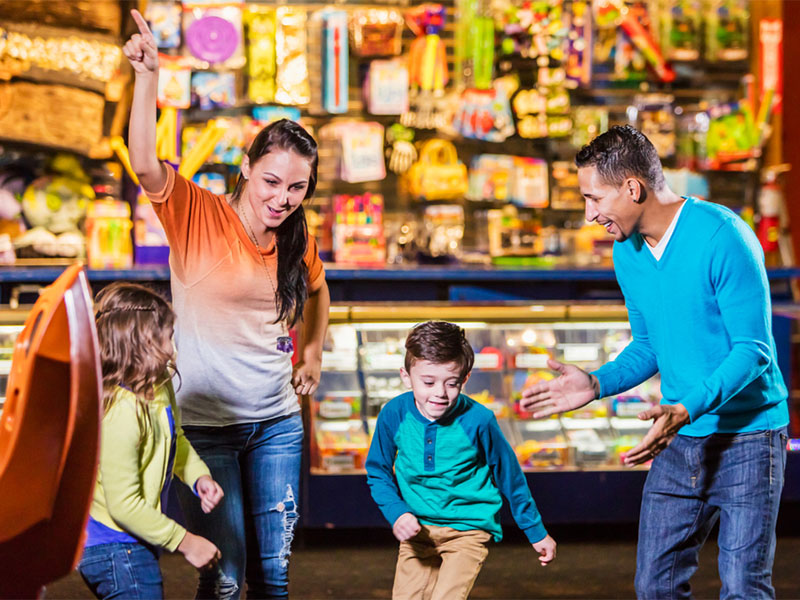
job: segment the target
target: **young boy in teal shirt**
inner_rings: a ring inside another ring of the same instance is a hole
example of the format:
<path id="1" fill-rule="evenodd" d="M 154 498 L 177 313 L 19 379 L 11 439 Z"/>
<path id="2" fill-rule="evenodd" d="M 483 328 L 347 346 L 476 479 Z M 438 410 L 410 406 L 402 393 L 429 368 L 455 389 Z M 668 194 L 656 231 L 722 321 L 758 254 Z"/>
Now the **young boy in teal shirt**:
<path id="1" fill-rule="evenodd" d="M 461 328 L 451 323 L 431 321 L 415 326 L 406 340 L 405 366 L 400 376 L 411 391 L 392 399 L 380 412 L 366 464 L 368 480 L 373 498 L 392 527 L 400 546 L 392 599 L 417 598 L 450 600 L 467 597 L 488 553 L 487 542 L 503 538 L 499 517 L 503 494 L 507 498 L 514 518 L 540 556 L 541 565 L 546 565 L 555 558 L 556 544 L 546 531 L 516 457 L 501 431 L 492 412 L 460 392 L 470 373 L 474 360 L 474 353 Z"/>

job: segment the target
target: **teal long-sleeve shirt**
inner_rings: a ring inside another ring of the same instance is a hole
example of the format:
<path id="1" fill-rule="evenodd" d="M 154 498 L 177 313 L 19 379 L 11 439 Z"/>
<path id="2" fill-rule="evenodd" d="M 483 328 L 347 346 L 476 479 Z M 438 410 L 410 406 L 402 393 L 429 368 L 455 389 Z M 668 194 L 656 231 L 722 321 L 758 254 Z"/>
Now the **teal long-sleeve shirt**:
<path id="1" fill-rule="evenodd" d="M 411 391 L 392 399 L 380 412 L 366 462 L 367 478 L 373 498 L 389 523 L 394 524 L 398 517 L 407 512 L 413 513 L 422 524 L 445 526 L 462 531 L 479 529 L 490 533 L 497 542 L 503 537 L 498 513 L 502 505 L 501 491 L 508 501 L 513 517 L 532 544 L 541 541 L 547 534 L 517 459 L 490 410 L 462 394 L 447 413 L 438 420 L 430 421 L 418 411 Z"/>
<path id="2" fill-rule="evenodd" d="M 594 372 L 600 382 L 600 397 L 610 396 L 631 388 L 660 371 L 663 404 L 681 403 L 688 411 L 691 420 L 678 433 L 698 437 L 716 433 L 732 433 L 780 428 L 788 423 L 787 391 L 778 366 L 776 348 L 772 333 L 771 302 L 762 249 L 752 230 L 728 208 L 688 197 L 661 260 L 656 261 L 638 233 L 623 242 L 615 242 L 613 255 L 616 276 L 625 298 L 633 340 L 616 359 Z"/>

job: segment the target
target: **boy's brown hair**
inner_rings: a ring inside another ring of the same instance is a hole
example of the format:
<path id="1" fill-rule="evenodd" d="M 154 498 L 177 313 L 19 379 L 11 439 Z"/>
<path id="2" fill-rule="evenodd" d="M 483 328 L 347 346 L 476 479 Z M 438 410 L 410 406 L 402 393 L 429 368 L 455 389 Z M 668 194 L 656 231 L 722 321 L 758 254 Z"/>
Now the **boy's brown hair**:
<path id="1" fill-rule="evenodd" d="M 115 282 L 101 290 L 96 297 L 96 326 L 99 340 L 101 364 L 103 376 L 103 396 L 104 408 L 106 412 L 114 402 L 118 385 L 131 390 L 143 404 L 153 399 L 155 386 L 166 382 L 170 377 L 170 371 L 174 371 L 173 354 L 168 351 L 175 319 L 174 314 L 168 302 L 156 292 L 139 284 L 124 282 Z"/>
<path id="2" fill-rule="evenodd" d="M 465 335 L 465 331 L 460 327 L 452 323 L 441 321 L 429 321 L 416 325 L 411 331 L 406 340 L 405 368 L 408 373 L 416 360 L 425 360 L 438 364 L 453 362 L 457 363 L 461 369 L 460 378 L 462 382 L 472 369 L 474 362 L 474 352 Z"/>

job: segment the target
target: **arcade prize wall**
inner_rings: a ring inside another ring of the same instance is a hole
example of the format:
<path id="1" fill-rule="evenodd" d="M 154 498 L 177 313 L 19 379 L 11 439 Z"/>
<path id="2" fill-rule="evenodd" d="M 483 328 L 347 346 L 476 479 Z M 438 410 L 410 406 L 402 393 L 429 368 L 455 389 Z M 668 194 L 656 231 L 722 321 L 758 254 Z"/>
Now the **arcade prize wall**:
<path id="1" fill-rule="evenodd" d="M 754 67 L 756 56 L 780 56 L 775 18 L 753 23 L 753 5 L 743 0 L 582 1 L 456 0 L 439 4 L 410 2 L 273 5 L 265 2 L 52 2 L 8 1 L 0 6 L 0 262 L 16 267 L 2 271 L 2 300 L 23 310 L 0 310 L 1 378 L 24 315 L 26 293 L 48 282 L 55 265 L 86 259 L 96 286 L 118 278 L 148 280 L 166 290 L 168 249 L 160 226 L 130 171 L 125 135 L 133 75 L 119 48 L 135 29 L 128 9 L 142 7 L 161 50 L 157 153 L 197 183 L 219 194 L 231 191 L 246 146 L 263 126 L 278 117 L 299 120 L 320 141 L 319 184 L 307 217 L 327 265 L 335 304 L 325 345 L 322 382 L 316 397 L 306 400 L 310 453 L 306 524 L 363 525 L 383 522 L 366 496 L 353 513 L 313 502 L 313 498 L 364 495 L 363 465 L 376 417 L 383 404 L 403 389 L 398 375 L 407 328 L 423 319 L 440 318 L 461 322 L 476 352 L 476 367 L 465 391 L 493 411 L 529 478 L 558 473 L 562 479 L 535 479 L 545 507 L 563 521 L 583 518 L 555 500 L 565 477 L 586 489 L 611 485 L 609 518 L 625 520 L 634 515 L 644 469 L 622 471 L 619 455 L 640 441 L 647 428 L 635 415 L 661 399 L 657 377 L 618 397 L 592 403 L 584 410 L 536 422 L 518 408 L 519 390 L 535 381 L 553 377 L 545 363 L 549 356 L 591 369 L 616 356 L 630 340 L 630 330 L 610 270 L 610 240 L 602 227 L 585 223 L 573 160 L 576 150 L 611 125 L 629 123 L 643 130 L 657 146 L 672 189 L 729 205 L 755 228 L 771 267 L 792 267 L 787 228 L 781 220 L 780 160 L 765 160 L 781 105 L 781 74 Z M 448 286 L 437 299 L 473 301 L 470 306 L 429 304 L 424 268 L 443 280 L 459 272 L 461 293 Z M 606 287 L 589 277 L 579 296 L 604 302 L 577 302 L 576 285 L 546 290 L 536 272 L 571 282 L 596 269 L 606 274 Z M 784 373 L 789 378 L 794 318 L 775 318 Z M 473 292 L 477 275 L 504 273 L 520 276 L 492 296 Z M 387 274 L 366 293 L 356 283 L 371 271 Z M 489 306 L 474 304 L 489 299 L 504 300 Z"/>

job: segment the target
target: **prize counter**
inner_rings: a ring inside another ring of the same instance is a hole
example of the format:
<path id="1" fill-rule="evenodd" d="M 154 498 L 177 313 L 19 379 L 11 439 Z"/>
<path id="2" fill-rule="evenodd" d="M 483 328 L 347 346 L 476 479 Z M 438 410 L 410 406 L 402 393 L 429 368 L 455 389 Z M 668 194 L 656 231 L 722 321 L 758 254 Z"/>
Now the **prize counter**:
<path id="1" fill-rule="evenodd" d="M 649 427 L 635 417 L 641 410 L 660 400 L 658 376 L 617 397 L 602 399 L 572 413 L 535 422 L 517 407 L 520 389 L 537 379 L 552 377 L 545 364 L 548 356 L 592 370 L 617 355 L 631 339 L 626 313 L 612 269 L 575 270 L 430 266 L 402 269 L 350 269 L 327 266 L 327 276 L 333 301 L 323 357 L 323 374 L 317 394 L 304 400 L 308 450 L 304 455 L 303 522 L 307 527 L 358 527 L 386 525 L 367 489 L 364 462 L 377 414 L 386 402 L 404 390 L 399 375 L 406 332 L 411 325 L 432 318 L 461 323 L 476 353 L 475 368 L 463 391 L 492 410 L 519 460 L 547 523 L 636 522 L 647 467 L 629 469 L 621 467 L 620 454 L 638 443 Z M 0 343 L 0 385 L 4 387 L 13 345 L 36 290 L 56 279 L 63 267 L 0 268 Z M 799 307 L 791 303 L 793 279 L 800 277 L 800 269 L 786 268 L 768 270 L 773 296 L 773 327 L 781 370 L 790 390 L 795 389 Z M 95 289 L 119 279 L 144 281 L 168 291 L 169 271 L 164 267 L 123 270 L 89 270 L 89 279 Z M 800 502 L 800 459 L 790 452 L 783 501 Z M 800 403 L 793 391 L 790 398 L 795 438 L 799 433 Z"/>

